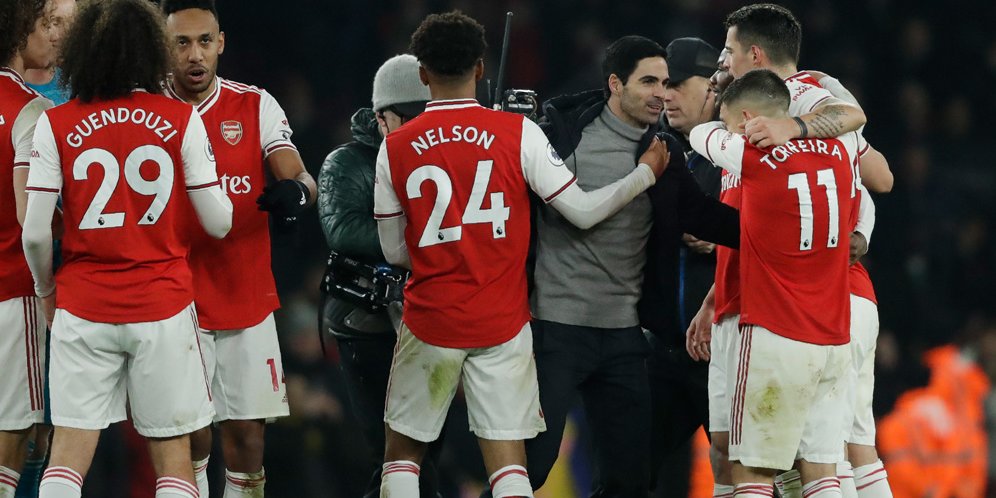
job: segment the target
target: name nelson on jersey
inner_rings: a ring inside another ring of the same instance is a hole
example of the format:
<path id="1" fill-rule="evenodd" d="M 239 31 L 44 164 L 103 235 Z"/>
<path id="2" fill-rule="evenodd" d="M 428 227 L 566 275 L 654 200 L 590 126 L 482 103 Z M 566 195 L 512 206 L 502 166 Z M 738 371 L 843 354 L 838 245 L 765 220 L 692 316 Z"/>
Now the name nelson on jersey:
<path id="1" fill-rule="evenodd" d="M 178 130 L 171 123 L 154 112 L 139 108 L 133 109 L 121 107 L 114 109 L 107 109 L 92 113 L 75 125 L 75 133 L 71 132 L 66 135 L 66 141 L 71 147 L 78 148 L 82 146 L 84 138 L 91 136 L 94 132 L 106 126 L 118 124 L 132 124 L 146 127 L 162 139 L 164 143 L 168 141 L 178 134 Z"/>
<path id="2" fill-rule="evenodd" d="M 441 127 L 427 130 L 415 140 L 410 143 L 415 152 L 420 155 L 432 147 L 445 143 L 461 141 L 478 145 L 486 150 L 490 149 L 495 137 L 493 133 L 486 130 L 480 130 L 472 126 L 464 127 L 460 125 L 454 125 L 448 133 Z"/>

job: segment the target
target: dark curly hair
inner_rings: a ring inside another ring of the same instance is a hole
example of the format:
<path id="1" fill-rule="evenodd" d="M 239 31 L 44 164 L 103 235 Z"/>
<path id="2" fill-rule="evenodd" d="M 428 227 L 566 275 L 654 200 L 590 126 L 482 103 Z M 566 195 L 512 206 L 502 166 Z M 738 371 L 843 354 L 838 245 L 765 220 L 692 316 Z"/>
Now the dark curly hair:
<path id="1" fill-rule="evenodd" d="M 71 97 L 86 102 L 111 99 L 128 95 L 134 88 L 142 88 L 151 93 L 162 93 L 162 84 L 170 67 L 170 57 L 163 14 L 149 0 L 84 0 L 79 4 L 76 18 L 62 43 L 62 81 L 70 90 Z"/>
<path id="2" fill-rule="evenodd" d="M 16 56 L 17 52 L 25 47 L 28 35 L 34 31 L 36 21 L 44 14 L 45 0 L 3 0 L 0 4 L 0 64 L 7 65 Z"/>
<path id="3" fill-rule="evenodd" d="M 479 60 L 483 59 L 487 44 L 485 40 L 485 30 L 477 21 L 459 11 L 453 11 L 443 14 L 432 14 L 426 17 L 411 37 L 410 51 L 429 72 L 444 78 L 457 78 L 465 75 L 472 70 Z"/>
<path id="4" fill-rule="evenodd" d="M 160 7 L 166 17 L 175 12 L 190 9 L 199 9 L 209 11 L 213 14 L 216 19 L 220 24 L 220 20 L 214 0 L 160 0 Z"/>
<path id="5" fill-rule="evenodd" d="M 762 48 L 773 63 L 778 64 L 798 63 L 801 41 L 801 25 L 790 10 L 779 5 L 767 3 L 749 5 L 736 10 L 727 17 L 724 24 L 727 29 L 737 27 L 737 41 L 746 46 L 756 45 Z"/>

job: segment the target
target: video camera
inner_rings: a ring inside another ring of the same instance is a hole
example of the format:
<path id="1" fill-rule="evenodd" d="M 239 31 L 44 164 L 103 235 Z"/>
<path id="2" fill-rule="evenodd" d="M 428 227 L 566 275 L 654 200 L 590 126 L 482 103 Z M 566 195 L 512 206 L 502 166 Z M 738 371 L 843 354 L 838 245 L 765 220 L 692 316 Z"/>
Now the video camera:
<path id="1" fill-rule="evenodd" d="M 507 12 L 505 28 L 498 75 L 494 90 L 491 89 L 491 81 L 486 82 L 489 101 L 493 109 L 525 115 L 531 120 L 537 121 L 540 108 L 536 91 L 525 89 L 504 89 L 505 73 L 509 47 L 512 12 Z"/>
<path id="2" fill-rule="evenodd" d="M 403 288 L 410 275 L 409 271 L 395 268 L 386 264 L 370 265 L 342 255 L 334 251 L 330 251 L 321 286 L 322 293 L 357 305 L 372 313 L 385 310 L 390 303 L 403 301 Z"/>

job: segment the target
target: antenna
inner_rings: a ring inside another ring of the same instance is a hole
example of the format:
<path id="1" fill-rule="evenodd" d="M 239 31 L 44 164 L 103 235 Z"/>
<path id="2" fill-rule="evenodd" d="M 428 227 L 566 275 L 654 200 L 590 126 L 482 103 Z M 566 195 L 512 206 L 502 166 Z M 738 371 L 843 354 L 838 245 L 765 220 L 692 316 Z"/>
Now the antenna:
<path id="1" fill-rule="evenodd" d="M 506 66 L 510 39 L 510 32 L 513 13 L 510 11 L 506 13 L 506 21 L 499 65 L 499 68 L 493 104 L 494 110 L 500 110 L 502 107 Z"/>

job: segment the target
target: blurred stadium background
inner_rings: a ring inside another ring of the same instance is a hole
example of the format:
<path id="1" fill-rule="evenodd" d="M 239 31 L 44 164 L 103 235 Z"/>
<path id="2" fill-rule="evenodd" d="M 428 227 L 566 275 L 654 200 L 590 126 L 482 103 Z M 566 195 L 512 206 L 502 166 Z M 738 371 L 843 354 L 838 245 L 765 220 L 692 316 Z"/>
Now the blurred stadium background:
<path id="1" fill-rule="evenodd" d="M 996 166 L 986 119 L 996 115 L 996 36 L 996 1 L 819 0 L 782 2 L 802 20 L 804 33 L 800 68 L 818 69 L 836 76 L 859 98 L 869 118 L 865 137 L 888 157 L 896 179 L 893 193 L 876 197 L 878 220 L 870 252 L 865 258 L 880 300 L 881 332 L 878 348 L 875 409 L 880 421 L 880 447 L 897 497 L 996 497 L 995 438 L 986 437 L 996 426 L 996 400 L 991 385 L 996 373 Z M 227 44 L 218 70 L 221 76 L 267 88 L 286 109 L 305 163 L 316 179 L 323 158 L 336 146 L 349 140 L 349 117 L 358 107 L 369 106 L 373 73 L 386 58 L 406 50 L 409 35 L 426 14 L 458 8 L 478 19 L 489 31 L 488 77 L 495 78 L 505 11 L 515 11 L 507 87 L 535 89 L 541 99 L 600 86 L 599 57 L 605 45 L 624 34 L 642 34 L 665 44 L 676 37 L 699 36 L 721 49 L 725 33 L 721 23 L 727 13 L 748 2 L 727 0 L 611 1 L 597 0 L 474 1 L 420 0 L 294 0 L 275 2 L 230 0 L 218 2 Z M 292 416 L 269 427 L 266 460 L 268 497 L 358 498 L 369 476 L 363 441 L 351 415 L 338 368 L 334 339 L 323 354 L 317 332 L 318 285 L 327 249 L 313 211 L 296 235 L 275 237 L 274 266 L 284 307 L 278 314 Z M 87 486 L 88 496 L 143 497 L 152 488 L 140 483 L 151 470 L 144 461 L 144 446 L 126 426 L 106 432 Z M 443 460 L 448 498 L 478 496 L 484 474 L 477 447 L 467 428 L 465 412 L 457 405 L 451 414 Z M 561 498 L 586 497 L 590 475 L 585 427 L 575 424 L 565 440 L 561 462 L 540 496 Z M 691 480 L 689 497 L 711 494 L 707 452 L 698 446 L 690 448 L 692 470 L 678 469 Z M 211 468 L 220 470 L 220 453 L 216 452 Z"/>

